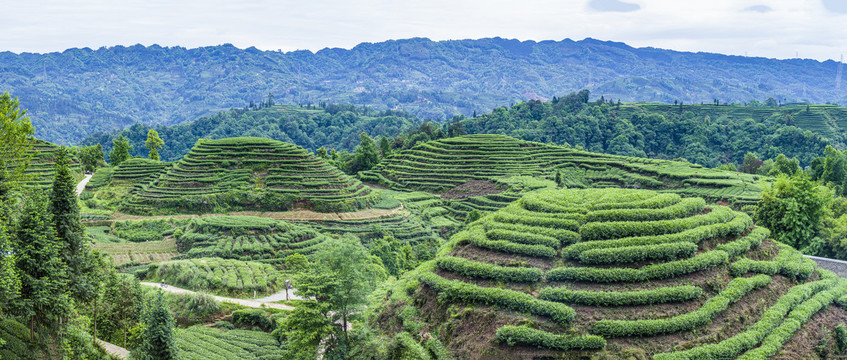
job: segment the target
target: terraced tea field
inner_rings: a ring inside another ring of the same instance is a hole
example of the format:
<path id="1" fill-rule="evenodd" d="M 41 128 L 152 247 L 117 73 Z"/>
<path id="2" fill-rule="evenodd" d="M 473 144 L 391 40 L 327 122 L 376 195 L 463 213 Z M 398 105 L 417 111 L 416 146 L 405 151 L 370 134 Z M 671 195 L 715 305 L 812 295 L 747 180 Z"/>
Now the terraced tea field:
<path id="1" fill-rule="evenodd" d="M 31 149 L 28 154 L 30 157 L 30 162 L 29 166 L 24 173 L 27 177 L 22 184 L 29 187 L 46 188 L 51 186 L 55 172 L 55 165 L 54 160 L 55 152 L 59 146 L 42 140 L 36 139 Z M 80 179 L 82 178 L 82 169 L 78 159 L 71 154 L 70 161 L 71 159 L 70 168 L 71 172 Z"/>
<path id="2" fill-rule="evenodd" d="M 164 281 L 169 284 L 199 292 L 205 292 L 228 296 L 240 296 L 256 292 L 264 294 L 274 293 L 279 288 L 284 286 L 283 280 L 277 277 L 277 270 L 270 265 L 257 262 L 215 258 L 201 258 L 197 259 L 177 260 L 158 263 L 155 268 L 147 271 L 146 280 L 155 282 Z"/>
<path id="3" fill-rule="evenodd" d="M 376 201 L 377 194 L 358 180 L 347 175 L 314 156 L 299 146 L 262 138 L 231 138 L 219 140 L 200 140 L 182 160 L 172 164 L 156 178 L 138 188 L 130 200 L 125 203 L 124 210 L 128 212 L 145 213 L 154 207 L 192 213 L 219 212 L 224 209 L 280 211 L 296 208 L 305 208 L 324 212 L 353 211 L 368 207 Z"/>
<path id="4" fill-rule="evenodd" d="M 760 197 L 762 186 L 769 180 L 748 174 L 722 171 L 677 161 L 646 159 L 585 152 L 569 148 L 519 140 L 501 135 L 470 135 L 422 143 L 410 149 L 395 154 L 384 160 L 372 170 L 359 174 L 363 180 L 396 189 L 421 190 L 438 193 L 447 191 L 470 180 L 492 181 L 497 178 L 513 176 L 528 176 L 554 179 L 557 172 L 561 174 L 563 184 L 570 188 L 592 187 L 597 188 L 638 188 L 670 191 L 692 196 L 699 196 L 712 201 L 724 201 L 737 206 L 755 203 Z"/>
<path id="5" fill-rule="evenodd" d="M 176 331 L 176 345 L 179 350 L 181 359 L 192 360 L 228 360 L 232 359 L 253 360 L 284 360 L 283 351 L 280 347 L 279 342 L 270 334 L 259 331 L 231 330 L 227 331 L 199 326 L 195 326 L 187 329 Z"/>
<path id="6" fill-rule="evenodd" d="M 768 359 L 783 350 L 804 358 L 813 351 L 808 344 L 790 344 L 794 333 L 830 304 L 847 302 L 847 279 L 839 279 L 792 248 L 769 241 L 769 230 L 753 226 L 750 216 L 699 198 L 681 198 L 678 194 L 626 189 L 573 189 L 535 192 L 478 220 L 451 238 L 433 261 L 423 264 L 387 295 L 393 298 L 383 305 L 381 325 L 392 332 L 405 331 L 409 334 L 430 334 L 460 359 L 506 358 L 514 359 L 598 357 L 615 359 L 648 358 L 659 360 L 682 359 Z M 847 313 L 836 307 L 839 315 L 816 321 L 817 326 L 834 327 Z M 410 348 L 429 346 L 429 338 L 412 335 Z"/>

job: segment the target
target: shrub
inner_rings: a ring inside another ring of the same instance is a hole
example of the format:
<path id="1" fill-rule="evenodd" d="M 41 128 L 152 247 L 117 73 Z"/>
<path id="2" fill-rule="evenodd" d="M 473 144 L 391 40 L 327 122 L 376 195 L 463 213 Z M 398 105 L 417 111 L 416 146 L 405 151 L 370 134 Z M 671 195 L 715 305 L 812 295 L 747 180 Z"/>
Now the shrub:
<path id="1" fill-rule="evenodd" d="M 218 321 L 216 322 L 215 323 L 215 327 L 227 330 L 233 330 L 236 328 L 235 327 L 231 322 L 225 321 Z"/>
<path id="2" fill-rule="evenodd" d="M 767 285 L 772 281 L 768 275 L 759 275 L 749 278 L 735 278 L 716 296 L 708 300 L 698 309 L 688 313 L 668 318 L 643 320 L 598 320 L 592 327 L 592 333 L 610 337 L 633 336 L 648 336 L 671 333 L 692 329 L 707 323 L 730 305 L 752 290 Z"/>
<path id="3" fill-rule="evenodd" d="M 654 279 L 664 279 L 707 269 L 727 263 L 729 258 L 726 252 L 718 250 L 714 250 L 699 254 L 691 258 L 645 266 L 639 269 L 629 268 L 607 268 L 573 267 L 556 268 L 547 272 L 546 277 L 548 281 L 575 281 L 609 283 L 607 282 L 629 282 L 644 281 Z"/>
<path id="4" fill-rule="evenodd" d="M 781 247 L 778 255 L 773 260 L 767 261 L 757 261 L 743 258 L 731 264 L 730 271 L 733 276 L 738 276 L 750 272 L 774 275 L 778 273 L 796 279 L 803 279 L 807 278 L 813 274 L 817 267 L 816 263 L 813 260 L 803 257 L 803 254 L 787 245 L 783 244 L 777 244 Z"/>
<path id="5" fill-rule="evenodd" d="M 764 239 L 768 238 L 770 232 L 767 228 L 758 227 L 745 236 L 734 241 L 718 245 L 715 249 L 726 251 L 730 257 L 735 257 L 745 253 L 754 247 L 758 247 Z"/>
<path id="6" fill-rule="evenodd" d="M 515 326 L 507 325 L 499 328 L 496 333 L 498 341 L 506 343 L 511 346 L 519 344 L 534 346 L 541 348 L 563 350 L 582 349 L 600 349 L 606 346 L 606 341 L 602 337 L 594 335 L 579 335 L 575 336 L 567 335 L 558 335 L 524 326 Z"/>
<path id="7" fill-rule="evenodd" d="M 539 299 L 571 304 L 575 304 L 595 306 L 616 306 L 649 305 L 662 303 L 681 302 L 699 298 L 703 292 L 701 288 L 689 285 L 664 287 L 646 290 L 615 292 L 572 290 L 561 287 L 557 288 L 547 287 L 541 290 L 538 296 Z"/>
<path id="8" fill-rule="evenodd" d="M 540 269 L 532 267 L 507 267 L 450 256 L 444 256 L 436 258 L 436 267 L 467 277 L 476 278 L 489 279 L 506 282 L 539 282 L 543 277 L 543 273 Z"/>
<path id="9" fill-rule="evenodd" d="M 734 216 L 734 212 L 726 208 L 720 207 L 716 207 L 708 214 L 676 219 L 651 221 L 619 221 L 596 223 L 587 223 L 580 228 L 580 235 L 585 240 L 597 240 L 619 238 L 634 236 L 644 236 L 674 233 L 694 228 L 700 226 L 730 221 Z"/>
<path id="10" fill-rule="evenodd" d="M 419 280 L 432 288 L 442 296 L 452 300 L 500 306 L 512 310 L 531 313 L 540 316 L 548 316 L 560 324 L 565 325 L 573 320 L 575 313 L 573 309 L 562 304 L 538 299 L 528 294 L 505 289 L 483 287 L 459 281 L 448 280 L 430 272 L 424 272 L 419 276 Z"/>
<path id="11" fill-rule="evenodd" d="M 673 260 L 692 256 L 698 249 L 698 245 L 690 242 L 677 242 L 664 244 L 636 246 L 601 249 L 594 249 L 585 251 L 580 254 L 580 262 L 588 264 L 616 264 L 627 263 L 650 260 Z"/>
<path id="12" fill-rule="evenodd" d="M 541 257 L 552 258 L 558 254 L 555 249 L 548 246 L 540 245 L 532 245 L 522 244 L 501 240 L 489 240 L 481 228 L 477 227 L 469 231 L 469 236 L 464 237 L 465 241 L 474 245 L 491 250 L 515 254 L 537 257 Z"/>
<path id="13" fill-rule="evenodd" d="M 650 221 L 688 217 L 701 211 L 705 208 L 705 201 L 701 198 L 687 198 L 675 204 L 667 207 L 655 209 L 644 209 L 640 208 L 600 210 L 587 213 L 585 217 L 586 222 L 630 221 Z"/>
<path id="14" fill-rule="evenodd" d="M 274 328 L 274 322 L 264 310 L 260 309 L 243 309 L 241 310 L 237 310 L 232 313 L 232 318 L 235 326 L 241 327 L 256 326 L 266 330 L 270 330 Z"/>

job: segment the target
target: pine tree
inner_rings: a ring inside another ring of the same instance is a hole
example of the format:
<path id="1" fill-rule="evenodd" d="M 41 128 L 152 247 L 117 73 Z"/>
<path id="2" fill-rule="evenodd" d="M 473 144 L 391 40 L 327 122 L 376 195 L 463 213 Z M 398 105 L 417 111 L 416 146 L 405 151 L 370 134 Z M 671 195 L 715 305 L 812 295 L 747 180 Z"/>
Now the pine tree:
<path id="1" fill-rule="evenodd" d="M 91 251 L 85 239 L 84 230 L 81 221 L 76 194 L 76 184 L 68 166 L 68 148 L 63 146 L 57 150 L 55 159 L 56 169 L 50 201 L 50 209 L 57 238 L 61 246 L 60 254 L 63 261 L 68 267 L 68 283 L 69 289 L 75 300 L 86 301 L 92 298 L 95 292 L 92 277 L 96 264 L 93 260 Z"/>
<path id="2" fill-rule="evenodd" d="M 163 146 L 164 142 L 159 136 L 157 131 L 150 129 L 148 132 L 146 141 L 145 142 L 145 146 L 149 151 L 149 158 L 153 160 L 159 160 L 159 156 L 158 152 Z"/>
<path id="3" fill-rule="evenodd" d="M 138 360 L 169 360 L 178 358 L 177 350 L 174 337 L 174 320 L 167 307 L 164 301 L 164 294 L 160 289 L 153 297 L 144 315 L 146 326 L 142 336 L 143 342 L 138 348 L 133 351 L 132 358 Z"/>
<path id="4" fill-rule="evenodd" d="M 62 247 L 57 238 L 55 229 L 52 225 L 52 217 L 48 209 L 47 199 L 42 194 L 32 194 L 26 201 L 25 207 L 16 227 L 15 237 L 16 263 L 21 282 L 20 297 L 12 301 L 12 311 L 15 315 L 29 319 L 32 340 L 36 330 L 46 326 L 50 327 L 57 324 L 61 318 L 67 315 L 72 309 L 70 297 L 67 291 L 67 266 L 60 255 Z"/>
<path id="5" fill-rule="evenodd" d="M 15 260 L 5 225 L 0 222 L 0 312 L 1 314 L 5 305 L 19 294 L 21 284 L 15 268 Z"/>
<path id="6" fill-rule="evenodd" d="M 382 135 L 379 145 L 381 154 L 383 158 L 387 157 L 391 154 L 391 150 L 390 143 L 387 137 L 383 136 Z"/>

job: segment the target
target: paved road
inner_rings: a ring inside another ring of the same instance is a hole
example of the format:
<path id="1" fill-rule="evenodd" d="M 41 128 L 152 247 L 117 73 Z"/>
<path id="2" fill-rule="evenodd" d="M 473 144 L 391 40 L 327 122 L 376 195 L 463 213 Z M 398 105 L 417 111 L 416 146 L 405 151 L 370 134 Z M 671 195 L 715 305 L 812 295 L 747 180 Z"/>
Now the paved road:
<path id="1" fill-rule="evenodd" d="M 847 261 L 813 256 L 805 255 L 804 256 L 813 260 L 817 263 L 819 267 L 832 271 L 841 277 L 847 278 Z"/>
<path id="2" fill-rule="evenodd" d="M 264 305 L 265 307 L 282 310 L 293 310 L 294 308 L 287 305 L 269 302 L 263 302 L 255 300 L 248 300 L 216 296 L 212 296 L 217 300 L 223 302 L 228 302 L 252 308 L 260 308 Z M 178 288 L 168 284 L 163 290 L 173 293 L 195 293 L 194 291 Z M 141 282 L 142 285 L 151 287 L 162 288 L 161 284 L 148 282 Z M 284 292 L 283 297 L 284 299 Z"/>
<path id="3" fill-rule="evenodd" d="M 255 301 L 264 303 L 271 302 L 281 301 L 286 300 L 286 294 L 285 289 L 281 291 L 263 298 L 253 299 Z M 303 300 L 303 298 L 299 296 L 295 295 L 295 289 L 288 289 L 288 300 Z"/>
<path id="4" fill-rule="evenodd" d="M 78 196 L 82 193 L 86 185 L 89 181 L 91 179 L 92 175 L 86 175 L 84 179 L 77 185 L 76 191 Z"/>
<path id="5" fill-rule="evenodd" d="M 96 339 L 96 341 L 100 347 L 104 349 L 109 355 L 112 355 L 120 359 L 124 360 L 129 357 L 130 351 L 126 349 L 99 339 Z"/>

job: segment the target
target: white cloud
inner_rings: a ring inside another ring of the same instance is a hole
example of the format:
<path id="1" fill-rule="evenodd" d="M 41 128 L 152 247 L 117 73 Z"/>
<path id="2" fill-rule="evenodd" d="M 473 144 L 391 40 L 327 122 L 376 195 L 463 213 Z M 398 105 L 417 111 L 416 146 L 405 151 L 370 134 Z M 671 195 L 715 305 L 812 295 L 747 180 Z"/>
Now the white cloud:
<path id="1" fill-rule="evenodd" d="M 612 7 L 615 3 L 628 3 L 639 7 L 638 11 L 622 12 L 597 11 L 588 0 L 528 0 L 519 2 L 499 0 L 486 1 L 448 0 L 410 1 L 369 0 L 353 2 L 336 0 L 290 1 L 182 0 L 124 0 L 116 3 L 108 0 L 31 0 L 5 4 L 0 19 L 0 50 L 41 52 L 58 51 L 73 47 L 92 47 L 135 44 L 194 47 L 230 43 L 243 48 L 251 46 L 271 50 L 320 49 L 326 47 L 352 47 L 359 43 L 411 37 L 428 37 L 434 40 L 474 38 L 498 36 L 526 40 L 549 40 L 593 38 L 625 42 L 631 45 L 781 58 L 799 56 L 819 59 L 836 58 L 847 49 L 847 33 L 842 25 L 847 18 L 839 9 L 846 10 L 839 0 L 626 0 L 592 0 Z"/>

